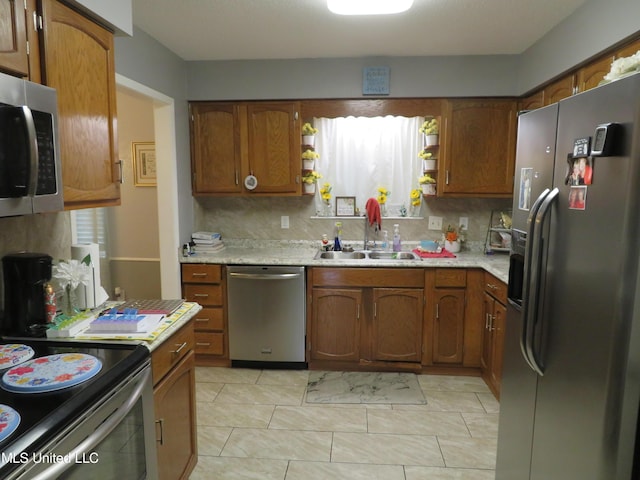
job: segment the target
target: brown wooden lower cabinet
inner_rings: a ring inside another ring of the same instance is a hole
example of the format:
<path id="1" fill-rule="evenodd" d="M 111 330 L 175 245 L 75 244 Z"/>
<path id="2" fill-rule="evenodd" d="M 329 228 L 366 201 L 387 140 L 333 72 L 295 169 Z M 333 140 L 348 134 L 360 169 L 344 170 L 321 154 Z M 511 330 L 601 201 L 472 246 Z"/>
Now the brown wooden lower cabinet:
<path id="1" fill-rule="evenodd" d="M 197 462 L 196 404 L 195 399 L 195 363 L 193 321 L 190 321 L 168 339 L 152 353 L 152 365 L 154 388 L 154 403 L 159 479 L 166 480 L 188 479 Z"/>
<path id="2" fill-rule="evenodd" d="M 184 298 L 188 301 L 200 304 L 204 308 L 194 317 L 195 329 L 195 343 L 196 365 L 229 366 L 226 308 L 226 282 L 224 266 L 216 264 L 182 264 L 182 290 Z"/>
<path id="3" fill-rule="evenodd" d="M 309 270 L 308 279 L 309 296 L 311 304 L 308 308 L 309 313 L 308 344 L 310 368 L 344 368 L 353 369 L 359 367 L 406 369 L 419 369 L 422 356 L 422 338 L 424 291 L 423 269 L 329 268 L 314 268 Z"/>
<path id="4" fill-rule="evenodd" d="M 489 273 L 485 273 L 484 312 L 483 347 L 481 361 L 481 366 L 483 377 L 495 396 L 499 399 L 502 373 L 504 344 L 504 333 L 506 321 L 507 286 Z"/>

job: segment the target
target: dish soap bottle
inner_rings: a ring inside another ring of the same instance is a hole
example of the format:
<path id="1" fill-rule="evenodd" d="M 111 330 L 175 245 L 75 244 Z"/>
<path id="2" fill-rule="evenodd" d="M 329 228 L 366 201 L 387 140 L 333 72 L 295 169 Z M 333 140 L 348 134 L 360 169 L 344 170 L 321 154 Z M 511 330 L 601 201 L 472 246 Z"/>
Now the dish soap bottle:
<path id="1" fill-rule="evenodd" d="M 342 235 L 342 222 L 336 222 L 335 224 L 334 241 L 334 251 L 341 251 L 342 249 L 342 243 L 341 239 Z"/>
<path id="2" fill-rule="evenodd" d="M 401 250 L 401 239 L 399 229 L 399 224 L 394 224 L 393 245 L 393 251 L 396 252 L 400 252 Z"/>
<path id="3" fill-rule="evenodd" d="M 386 231 L 385 229 L 383 232 L 383 240 L 382 247 L 384 251 L 391 251 L 391 246 L 389 242 L 388 233 L 387 229 Z"/>

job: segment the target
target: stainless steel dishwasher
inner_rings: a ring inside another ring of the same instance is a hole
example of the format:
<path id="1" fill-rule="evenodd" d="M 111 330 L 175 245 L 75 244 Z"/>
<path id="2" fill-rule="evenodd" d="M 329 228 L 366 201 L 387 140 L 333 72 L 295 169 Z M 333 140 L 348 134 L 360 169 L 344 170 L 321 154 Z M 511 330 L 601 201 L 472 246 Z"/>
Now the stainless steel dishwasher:
<path id="1" fill-rule="evenodd" d="M 306 368 L 305 357 L 305 284 L 304 267 L 276 266 L 228 266 L 227 271 L 227 281 L 229 340 L 229 350 L 232 366 L 287 368 Z"/>

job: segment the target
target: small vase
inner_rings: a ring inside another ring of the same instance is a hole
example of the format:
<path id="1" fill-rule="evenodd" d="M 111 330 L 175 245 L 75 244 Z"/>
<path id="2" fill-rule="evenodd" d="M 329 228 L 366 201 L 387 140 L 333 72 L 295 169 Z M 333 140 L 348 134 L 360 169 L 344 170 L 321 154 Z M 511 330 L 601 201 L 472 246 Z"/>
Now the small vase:
<path id="1" fill-rule="evenodd" d="M 302 144 L 305 146 L 314 147 L 315 143 L 315 136 L 313 135 L 302 135 Z"/>
<path id="2" fill-rule="evenodd" d="M 331 203 L 329 202 L 324 204 L 325 212 L 324 210 L 324 215 L 325 217 L 329 217 L 333 216 L 333 207 Z"/>
<path id="3" fill-rule="evenodd" d="M 303 193 L 306 194 L 315 194 L 316 188 L 316 184 L 314 183 L 309 184 L 309 183 L 304 182 L 303 185 Z"/>
<path id="4" fill-rule="evenodd" d="M 380 204 L 380 212 L 383 217 L 386 217 L 388 214 L 387 206 L 386 203 L 382 203 L 384 204 Z"/>
<path id="5" fill-rule="evenodd" d="M 65 287 L 64 293 L 65 292 L 64 296 L 62 300 L 62 312 L 64 316 L 71 317 L 75 316 L 78 312 L 77 307 L 76 309 L 77 301 L 76 290 L 71 288 L 70 284 Z"/>
<path id="6" fill-rule="evenodd" d="M 312 159 L 303 159 L 303 169 L 306 170 L 313 170 L 315 161 Z"/>
<path id="7" fill-rule="evenodd" d="M 436 159 L 426 159 L 424 160 L 423 161 L 423 170 L 427 171 L 432 170 L 436 170 Z"/>
<path id="8" fill-rule="evenodd" d="M 436 195 L 436 185 L 432 183 L 427 183 L 429 184 L 421 184 L 422 192 L 425 195 Z"/>
<path id="9" fill-rule="evenodd" d="M 437 146 L 439 143 L 438 134 L 432 134 L 428 135 L 425 135 L 425 146 L 429 147 L 430 146 Z"/>
<path id="10" fill-rule="evenodd" d="M 460 243 L 458 240 L 452 241 L 445 240 L 445 249 L 452 253 L 456 253 L 460 251 L 461 247 Z"/>

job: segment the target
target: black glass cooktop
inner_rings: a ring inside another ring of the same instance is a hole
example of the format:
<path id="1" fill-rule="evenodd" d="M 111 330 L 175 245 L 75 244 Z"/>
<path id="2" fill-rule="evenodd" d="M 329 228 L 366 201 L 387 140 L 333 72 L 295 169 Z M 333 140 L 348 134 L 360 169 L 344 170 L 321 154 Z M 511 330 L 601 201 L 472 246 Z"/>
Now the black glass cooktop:
<path id="1" fill-rule="evenodd" d="M 0 442 L 0 450 L 3 454 L 0 458 L 0 476 L 14 466 L 6 463 L 11 454 L 31 453 L 37 451 L 79 415 L 97 402 L 116 386 L 147 363 L 150 357 L 150 352 L 145 346 L 136 344 L 63 341 L 55 341 L 44 339 L 0 337 L 0 344 L 24 344 L 32 347 L 35 353 L 33 358 L 66 353 L 82 353 L 90 355 L 100 360 L 102 367 L 95 376 L 78 385 L 47 393 L 12 393 L 0 387 L 0 403 L 8 406 L 17 411 L 21 418 L 20 425 L 10 436 Z M 4 374 L 6 370 L 1 370 L 0 376 Z"/>

